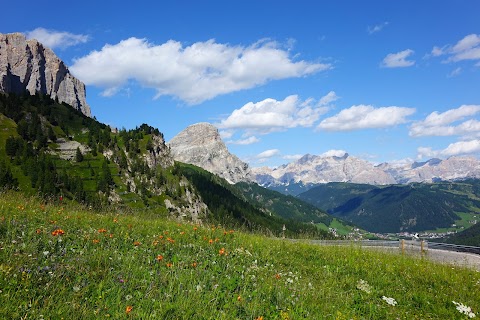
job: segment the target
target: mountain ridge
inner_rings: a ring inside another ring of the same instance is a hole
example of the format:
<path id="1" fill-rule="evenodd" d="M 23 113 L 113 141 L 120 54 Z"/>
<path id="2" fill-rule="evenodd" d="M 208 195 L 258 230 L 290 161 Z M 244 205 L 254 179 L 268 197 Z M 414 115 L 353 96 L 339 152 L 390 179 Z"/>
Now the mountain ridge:
<path id="1" fill-rule="evenodd" d="M 32 96 L 39 92 L 47 95 L 54 99 L 58 99 L 59 102 L 64 102 L 88 116 L 91 117 L 91 111 L 89 106 L 86 101 L 86 94 L 85 85 L 71 74 L 64 62 L 57 57 L 53 51 L 34 39 L 27 40 L 25 36 L 21 33 L 0 34 L 0 92 L 20 94 L 27 90 Z"/>

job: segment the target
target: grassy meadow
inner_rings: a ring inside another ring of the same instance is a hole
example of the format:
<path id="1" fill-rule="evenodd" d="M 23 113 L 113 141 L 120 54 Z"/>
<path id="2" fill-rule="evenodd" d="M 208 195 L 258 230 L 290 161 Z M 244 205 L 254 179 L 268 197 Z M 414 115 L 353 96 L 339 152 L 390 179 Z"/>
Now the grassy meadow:
<path id="1" fill-rule="evenodd" d="M 444 265 L 400 255 L 373 251 L 356 247 L 328 247 L 268 238 L 262 235 L 245 233 L 220 226 L 203 226 L 174 221 L 153 212 L 107 210 L 99 213 L 72 203 L 49 202 L 12 192 L 0 193 L 0 319 L 240 319 L 465 319 L 480 313 L 480 273 L 472 270 Z"/>

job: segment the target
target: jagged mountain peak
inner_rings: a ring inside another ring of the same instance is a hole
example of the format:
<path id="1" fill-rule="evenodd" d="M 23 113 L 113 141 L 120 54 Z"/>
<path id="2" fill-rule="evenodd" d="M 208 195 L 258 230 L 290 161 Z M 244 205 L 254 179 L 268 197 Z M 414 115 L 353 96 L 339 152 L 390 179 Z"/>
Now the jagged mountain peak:
<path id="1" fill-rule="evenodd" d="M 71 74 L 64 62 L 57 57 L 53 51 L 34 39 L 27 40 L 24 34 L 20 33 L 0 34 L 0 91 L 5 92 L 22 93 L 26 91 L 33 95 L 38 92 L 48 95 L 53 99 L 58 98 L 59 101 L 67 103 L 87 116 L 91 116 L 90 108 L 86 101 L 86 96 L 85 85 Z"/>
<path id="2" fill-rule="evenodd" d="M 229 152 L 227 147 L 221 138 L 217 128 L 209 123 L 203 122 L 195 124 L 189 126 L 178 134 L 168 142 L 172 155 L 176 161 L 192 164 L 218 175 L 232 183 L 243 181 L 252 181 L 251 176 L 249 172 L 248 165 Z"/>

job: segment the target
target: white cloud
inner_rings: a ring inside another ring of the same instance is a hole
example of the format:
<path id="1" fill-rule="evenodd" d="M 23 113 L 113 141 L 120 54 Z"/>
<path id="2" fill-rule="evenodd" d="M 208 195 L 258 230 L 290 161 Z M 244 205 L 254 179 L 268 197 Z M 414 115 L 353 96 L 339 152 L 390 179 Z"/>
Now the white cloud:
<path id="1" fill-rule="evenodd" d="M 339 99 L 341 97 L 338 97 L 334 91 L 330 91 L 329 93 L 321 98 L 320 99 L 318 103 L 319 106 L 325 106 L 329 105 L 333 102 Z"/>
<path id="2" fill-rule="evenodd" d="M 347 152 L 344 150 L 339 150 L 331 149 L 333 150 L 329 150 L 321 154 L 322 157 L 343 157 Z"/>
<path id="3" fill-rule="evenodd" d="M 414 137 L 425 136 L 441 136 L 464 135 L 475 133 L 480 133 L 480 122 L 474 119 L 470 119 L 458 125 L 449 125 L 475 115 L 480 112 L 480 105 L 463 105 L 458 108 L 448 110 L 442 113 L 438 113 L 437 111 L 433 112 L 426 117 L 425 120 L 413 123 L 410 128 L 409 135 Z"/>
<path id="4" fill-rule="evenodd" d="M 234 131 L 232 130 L 221 130 L 223 131 L 219 131 L 220 137 L 223 139 L 229 139 L 234 135 Z"/>
<path id="5" fill-rule="evenodd" d="M 281 155 L 280 154 L 280 150 L 276 149 L 271 149 L 264 151 L 254 157 L 257 159 L 257 162 L 262 163 L 275 156 Z"/>
<path id="6" fill-rule="evenodd" d="M 417 148 L 418 157 L 419 159 L 433 157 L 446 157 L 462 155 L 478 153 L 480 152 L 480 140 L 470 140 L 468 141 L 461 141 L 449 144 L 448 147 L 442 150 L 434 150 L 429 147 L 421 147 Z"/>
<path id="7" fill-rule="evenodd" d="M 406 50 L 396 53 L 391 53 L 386 56 L 383 60 L 381 66 L 384 67 L 388 68 L 407 67 L 413 66 L 416 62 L 413 60 L 407 60 L 414 52 L 414 51 L 410 49 L 406 49 Z"/>
<path id="8" fill-rule="evenodd" d="M 337 115 L 324 119 L 316 128 L 329 131 L 345 131 L 361 129 L 376 128 L 381 128 L 393 126 L 407 122 L 406 117 L 414 113 L 416 109 L 412 108 L 398 107 L 394 106 L 375 108 L 370 105 L 357 105 L 341 111 Z"/>
<path id="9" fill-rule="evenodd" d="M 156 89 L 157 96 L 168 95 L 174 96 L 190 104 L 197 104 L 215 97 L 219 95 L 259 86 L 269 81 L 294 77 L 301 77 L 332 68 L 331 64 L 326 64 L 303 61 L 295 61 L 290 55 L 290 50 L 283 50 L 277 42 L 264 40 L 246 47 L 217 43 L 213 40 L 195 43 L 189 46 L 184 46 L 180 42 L 172 40 L 160 45 L 151 44 L 145 39 L 140 39 L 132 37 L 113 45 L 107 44 L 99 51 L 94 51 L 86 56 L 75 60 L 73 65 L 70 69 L 74 75 L 87 84 L 104 88 L 104 95 L 113 94 L 130 80 L 138 81 L 143 86 Z"/>
<path id="10" fill-rule="evenodd" d="M 47 47 L 53 49 L 57 48 L 64 49 L 68 47 L 83 43 L 85 43 L 89 40 L 89 36 L 80 34 L 74 34 L 66 32 L 51 30 L 39 27 L 31 31 L 25 32 L 26 38 L 29 39 L 35 39 Z"/>
<path id="11" fill-rule="evenodd" d="M 445 52 L 444 53 L 444 48 L 440 48 L 436 46 L 435 45 L 431 52 L 431 56 L 440 56 L 444 54 Z"/>
<path id="12" fill-rule="evenodd" d="M 440 48 L 436 46 L 432 49 L 432 55 L 434 56 L 449 55 L 447 62 L 456 62 L 466 60 L 480 60 L 480 35 L 476 34 L 471 34 L 466 36 L 460 40 L 453 46 L 449 45 L 445 45 L 444 47 Z"/>
<path id="13" fill-rule="evenodd" d="M 238 140 L 232 140 L 226 142 L 229 144 L 246 145 L 248 145 L 259 142 L 261 140 L 254 136 L 250 136 L 250 137 L 244 139 Z"/>
<path id="14" fill-rule="evenodd" d="M 302 102 L 297 95 L 291 95 L 280 101 L 270 98 L 255 103 L 251 102 L 247 103 L 239 109 L 234 110 L 227 118 L 222 120 L 218 125 L 219 128 L 228 129 L 247 129 L 260 132 L 264 134 L 296 127 L 311 127 L 319 118 L 324 113 L 328 110 L 329 107 L 314 105 L 314 99 L 308 99 Z M 333 98 L 330 92 L 320 100 L 326 101 Z M 331 98 L 324 98 L 328 96 Z"/>
<path id="15" fill-rule="evenodd" d="M 381 30 L 389 24 L 389 22 L 383 22 L 383 23 L 376 25 L 367 27 L 367 31 L 370 35 L 381 31 Z"/>
<path id="16" fill-rule="evenodd" d="M 448 75 L 449 78 L 458 76 L 459 75 L 462 73 L 462 68 L 460 67 L 458 67 L 455 69 L 450 73 Z"/>
<path id="17" fill-rule="evenodd" d="M 305 155 L 299 154 L 295 154 L 293 155 L 286 155 L 282 156 L 282 159 L 292 161 L 297 160 L 304 156 Z"/>

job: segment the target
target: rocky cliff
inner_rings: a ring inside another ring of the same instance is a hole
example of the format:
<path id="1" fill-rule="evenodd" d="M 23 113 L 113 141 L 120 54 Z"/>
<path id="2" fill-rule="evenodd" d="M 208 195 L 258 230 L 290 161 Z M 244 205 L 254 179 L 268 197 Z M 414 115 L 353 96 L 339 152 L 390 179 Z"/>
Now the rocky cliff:
<path id="1" fill-rule="evenodd" d="M 242 181 L 250 181 L 251 178 L 247 164 L 243 162 L 237 157 L 229 152 L 226 146 L 223 142 L 216 127 L 208 123 L 198 123 L 188 127 L 173 138 L 168 144 L 171 150 L 172 157 L 177 161 L 195 165 L 220 176 L 231 183 L 236 183 Z"/>
<path id="2" fill-rule="evenodd" d="M 45 47 L 35 39 L 26 40 L 25 36 L 20 33 L 13 33 L 11 34 L 0 34 L 0 91 L 7 92 L 21 93 L 27 91 L 33 94 L 40 92 L 48 95 L 54 99 L 57 98 L 60 102 L 64 102 L 88 116 L 91 116 L 90 108 L 86 101 L 85 85 L 71 74 L 65 64 L 57 57 L 53 51 Z"/>

